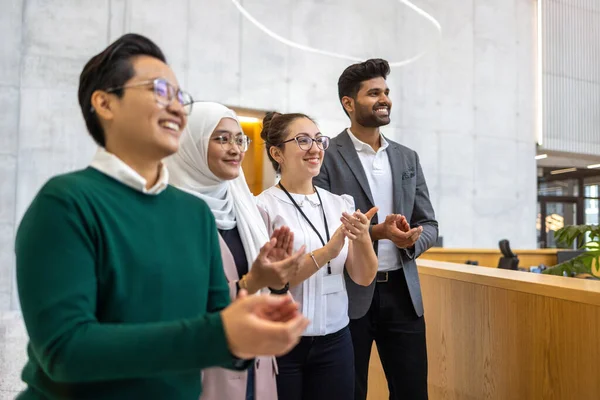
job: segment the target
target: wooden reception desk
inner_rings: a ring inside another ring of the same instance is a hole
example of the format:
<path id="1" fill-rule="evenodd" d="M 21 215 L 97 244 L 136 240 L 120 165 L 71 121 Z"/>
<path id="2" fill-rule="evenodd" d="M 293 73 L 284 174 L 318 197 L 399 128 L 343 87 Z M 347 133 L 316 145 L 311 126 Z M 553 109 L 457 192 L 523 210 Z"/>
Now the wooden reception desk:
<path id="1" fill-rule="evenodd" d="M 421 259 L 425 259 L 455 263 L 465 264 L 469 260 L 478 262 L 479 266 L 492 267 L 497 267 L 499 260 L 502 256 L 499 249 L 467 249 L 445 248 L 431 248 L 421 256 Z M 553 266 L 557 264 L 557 249 L 531 249 L 527 250 L 515 250 L 514 253 L 519 257 L 519 266 L 523 268 L 528 268 L 531 266 L 538 266 L 541 264 L 548 266 Z"/>
<path id="2" fill-rule="evenodd" d="M 426 260 L 420 260 L 418 264 L 423 294 L 427 327 L 429 374 L 429 395 L 431 400 L 446 399 L 466 400 L 561 399 L 569 400 L 600 399 L 600 281 L 583 280 Z M 382 400 L 388 398 L 387 386 L 376 351 L 374 349 L 369 380 L 369 400 Z"/>

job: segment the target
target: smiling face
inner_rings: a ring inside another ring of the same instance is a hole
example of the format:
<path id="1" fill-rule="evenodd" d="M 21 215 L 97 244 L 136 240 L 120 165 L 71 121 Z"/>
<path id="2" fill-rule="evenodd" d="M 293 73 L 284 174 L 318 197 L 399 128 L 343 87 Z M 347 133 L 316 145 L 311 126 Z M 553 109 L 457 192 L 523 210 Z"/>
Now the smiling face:
<path id="1" fill-rule="evenodd" d="M 281 169 L 282 179 L 285 179 L 287 175 L 293 174 L 294 180 L 299 179 L 311 179 L 319 174 L 324 155 L 324 150 L 320 149 L 316 142 L 312 141 L 309 145 L 310 149 L 304 150 L 299 147 L 295 138 L 300 137 L 307 137 L 313 139 L 322 136 L 318 128 L 314 122 L 307 118 L 297 118 L 288 125 L 288 134 L 285 140 L 286 142 L 278 148 L 273 146 L 271 149 L 273 157 L 279 162 Z"/>
<path id="2" fill-rule="evenodd" d="M 231 118 L 222 118 L 209 139 L 208 150 L 208 166 L 212 173 L 219 178 L 225 180 L 232 180 L 239 176 L 241 166 L 245 153 L 241 147 L 236 144 L 231 143 L 232 138 L 239 139 L 244 135 L 238 122 Z"/>
<path id="3" fill-rule="evenodd" d="M 392 106 L 392 102 L 388 95 L 390 91 L 387 85 L 386 80 L 382 77 L 378 77 L 362 82 L 355 100 L 353 98 L 351 115 L 358 124 L 365 127 L 375 128 L 390 124 L 390 114 Z"/>
<path id="4" fill-rule="evenodd" d="M 106 138 L 106 147 L 124 149 L 155 159 L 161 159 L 170 155 L 177 151 L 181 134 L 187 122 L 187 118 L 182 105 L 175 99 L 167 105 L 161 104 L 156 100 L 161 90 L 167 90 L 166 87 L 155 87 L 152 81 L 157 78 L 161 78 L 173 87 L 178 88 L 178 83 L 174 73 L 168 65 L 155 58 L 147 56 L 140 56 L 132 58 L 132 65 L 135 72 L 133 77 L 125 83 L 122 98 L 110 93 L 105 99 L 107 107 L 97 110 L 103 122 Z"/>

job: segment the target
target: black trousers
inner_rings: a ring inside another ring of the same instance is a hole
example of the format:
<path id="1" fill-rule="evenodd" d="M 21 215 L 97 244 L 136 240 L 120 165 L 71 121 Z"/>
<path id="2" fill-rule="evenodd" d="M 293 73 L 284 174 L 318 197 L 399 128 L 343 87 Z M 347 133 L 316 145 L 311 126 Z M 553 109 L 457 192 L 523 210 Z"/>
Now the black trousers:
<path id="1" fill-rule="evenodd" d="M 354 393 L 354 371 L 353 364 L 354 360 L 352 343 L 349 328 L 345 327 L 338 332 L 324 336 L 308 337 L 302 337 L 299 344 L 292 349 L 290 353 L 278 358 L 277 392 L 279 400 L 352 400 Z"/>
<path id="2" fill-rule="evenodd" d="M 245 399 L 248 400 L 254 400 L 255 398 L 255 366 L 253 362 L 253 365 L 248 369 L 247 384 L 246 396 Z"/>
<path id="3" fill-rule="evenodd" d="M 365 400 L 367 396 L 368 369 L 373 340 L 375 341 L 387 380 L 390 394 L 389 400 L 420 400 L 428 398 L 427 385 L 427 356 L 424 318 L 416 315 L 411 301 L 403 270 L 388 272 L 388 281 L 376 283 L 372 304 L 366 315 L 359 319 L 351 320 L 350 324 L 355 356 L 355 400 Z"/>

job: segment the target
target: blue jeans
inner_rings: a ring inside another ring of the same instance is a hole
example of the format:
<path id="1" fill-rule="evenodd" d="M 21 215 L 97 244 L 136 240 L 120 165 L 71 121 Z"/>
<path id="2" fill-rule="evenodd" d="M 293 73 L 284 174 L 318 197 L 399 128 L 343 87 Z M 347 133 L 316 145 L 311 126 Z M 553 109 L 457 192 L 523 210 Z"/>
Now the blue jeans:
<path id="1" fill-rule="evenodd" d="M 278 358 L 279 373 L 277 379 L 278 398 L 286 400 L 352 400 L 354 396 L 354 356 L 350 328 L 346 327 L 335 333 L 323 336 L 309 337 L 302 337 L 298 345 L 286 355 Z"/>

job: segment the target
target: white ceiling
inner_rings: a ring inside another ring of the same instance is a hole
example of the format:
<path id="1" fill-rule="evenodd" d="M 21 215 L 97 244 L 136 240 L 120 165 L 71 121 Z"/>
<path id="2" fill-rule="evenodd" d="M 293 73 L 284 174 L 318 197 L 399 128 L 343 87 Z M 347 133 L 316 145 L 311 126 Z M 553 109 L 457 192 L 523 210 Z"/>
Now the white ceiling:
<path id="1" fill-rule="evenodd" d="M 537 161 L 537 167 L 548 167 L 567 168 L 573 167 L 585 169 L 588 165 L 600 164 L 600 156 L 586 155 L 577 154 L 552 151 L 546 151 L 542 149 L 538 149 L 537 153 L 538 155 L 547 154 L 548 157 Z"/>

